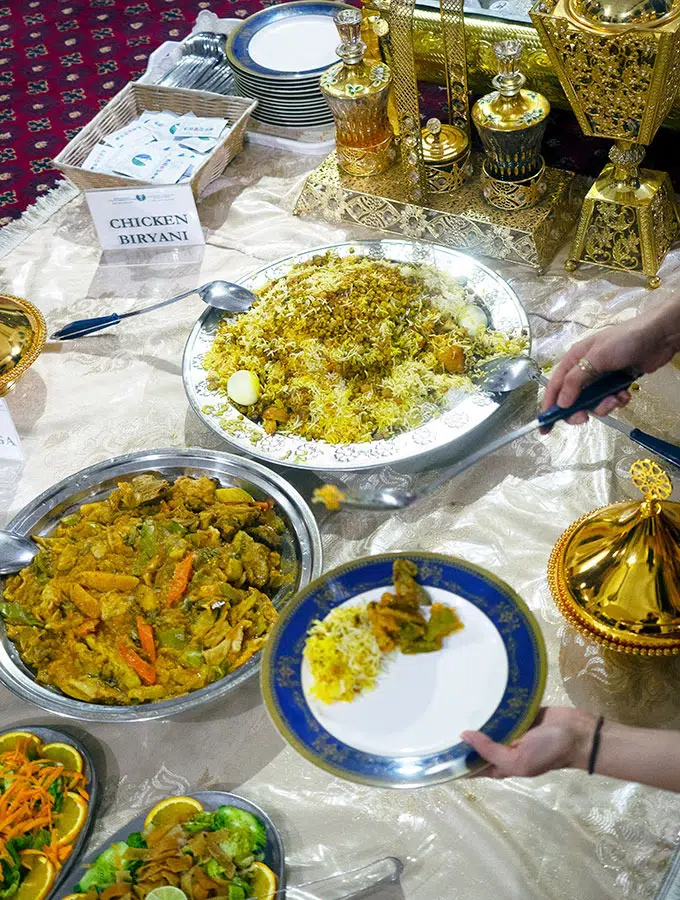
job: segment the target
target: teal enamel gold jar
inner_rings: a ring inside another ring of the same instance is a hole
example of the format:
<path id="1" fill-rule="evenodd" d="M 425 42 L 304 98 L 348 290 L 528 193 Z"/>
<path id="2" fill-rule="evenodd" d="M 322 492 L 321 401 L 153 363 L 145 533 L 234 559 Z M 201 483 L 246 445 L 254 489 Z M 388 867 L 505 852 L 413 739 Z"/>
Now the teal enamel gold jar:
<path id="1" fill-rule="evenodd" d="M 550 109 L 549 101 L 541 94 L 524 88 L 525 79 L 519 68 L 522 51 L 521 42 L 512 40 L 498 43 L 494 47 L 499 66 L 499 73 L 493 80 L 495 90 L 483 97 L 472 107 L 472 118 L 485 150 L 485 156 L 481 178 L 484 195 L 488 202 L 499 208 L 509 210 L 525 208 L 535 205 L 544 193 L 544 164 L 541 154 L 541 146 Z"/>

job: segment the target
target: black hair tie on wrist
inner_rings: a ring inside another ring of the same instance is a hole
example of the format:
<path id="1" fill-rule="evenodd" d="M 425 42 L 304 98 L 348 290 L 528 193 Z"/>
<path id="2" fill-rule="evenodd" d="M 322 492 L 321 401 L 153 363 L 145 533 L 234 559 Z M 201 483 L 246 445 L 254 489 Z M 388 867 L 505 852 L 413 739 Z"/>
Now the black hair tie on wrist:
<path id="1" fill-rule="evenodd" d="M 600 716 L 597 721 L 594 732 L 587 770 L 589 775 L 594 774 L 598 754 L 600 745 L 601 732 L 604 722 L 604 717 Z"/>

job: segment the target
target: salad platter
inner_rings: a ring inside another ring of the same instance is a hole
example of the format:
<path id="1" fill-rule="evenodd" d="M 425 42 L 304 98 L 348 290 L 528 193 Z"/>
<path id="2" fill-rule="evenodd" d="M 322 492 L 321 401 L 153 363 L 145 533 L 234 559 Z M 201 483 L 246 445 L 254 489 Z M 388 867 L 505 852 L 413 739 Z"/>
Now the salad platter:
<path id="1" fill-rule="evenodd" d="M 275 433 L 234 404 L 228 395 L 215 387 L 214 379 L 206 370 L 206 359 L 211 360 L 224 315 L 220 310 L 207 309 L 190 332 L 185 348 L 183 362 L 183 381 L 189 401 L 196 414 L 214 433 L 239 450 L 267 462 L 293 467 L 338 473 L 418 460 L 442 450 L 453 451 L 456 443 L 482 425 L 487 425 L 505 401 L 504 396 L 483 394 L 480 390 L 453 386 L 436 412 L 416 427 L 406 427 L 386 438 L 375 437 L 331 442 L 320 437 L 301 436 L 284 427 Z M 459 294 L 460 304 L 484 316 L 488 335 L 508 335 L 515 353 L 530 351 L 530 331 L 527 316 L 518 297 L 505 280 L 471 257 L 439 245 L 399 240 L 349 242 L 315 249 L 272 263 L 239 282 L 256 294 L 307 263 L 314 263 L 325 256 L 330 263 L 338 259 L 366 259 L 378 267 L 390 262 L 396 271 L 415 271 L 421 266 L 429 273 L 441 273 Z M 363 346 L 372 343 L 376 334 L 360 335 Z M 376 387 L 369 379 L 364 388 L 369 392 Z M 305 346 L 300 346 L 300 354 L 306 353 Z M 285 322 L 285 308 L 280 315 Z M 498 352 L 504 353 L 499 341 Z"/>
<path id="2" fill-rule="evenodd" d="M 53 839 L 48 844 L 49 835 L 44 826 L 42 806 L 35 806 L 20 813 L 28 826 L 31 815 L 35 818 L 36 826 L 29 830 L 24 829 L 20 838 L 7 839 L 5 847 L 13 843 L 13 848 L 0 862 L 2 878 L 0 882 L 6 890 L 12 887 L 14 878 L 19 878 L 18 887 L 29 877 L 43 896 L 53 897 L 68 877 L 85 847 L 93 828 L 100 802 L 100 786 L 94 761 L 86 746 L 70 734 L 48 727 L 22 724 L 0 734 L 0 782 L 5 784 L 4 797 L 12 780 L 26 782 L 26 792 L 40 780 L 45 784 L 49 781 L 53 819 Z M 4 811 L 2 818 L 6 829 L 10 828 L 10 816 Z M 15 826 L 18 832 L 22 826 Z"/>
<path id="3" fill-rule="evenodd" d="M 111 896 L 131 899 L 139 895 L 160 900 L 185 900 L 189 895 L 216 896 L 218 891 L 229 900 L 264 900 L 285 894 L 286 879 L 284 847 L 277 828 L 266 813 L 245 798 L 224 791 L 202 791 L 183 796 L 167 798 L 148 811 L 137 816 L 119 830 L 102 846 L 90 853 L 62 885 L 57 896 L 61 900 L 95 900 L 108 889 Z"/>
<path id="4" fill-rule="evenodd" d="M 283 531 L 277 554 L 288 574 L 279 587 L 270 591 L 270 600 L 258 591 L 257 596 L 278 611 L 291 594 L 320 574 L 322 562 L 321 543 L 317 525 L 307 504 L 291 486 L 276 474 L 253 462 L 218 452 L 168 449 L 130 454 L 90 467 L 55 485 L 21 510 L 8 527 L 15 533 L 43 538 L 58 530 L 57 549 L 64 553 L 63 544 L 69 541 L 66 552 L 77 553 L 82 537 L 77 534 L 67 535 L 69 528 L 82 528 L 88 515 L 109 515 L 109 511 L 96 512 L 92 505 L 107 500 L 117 490 L 134 494 L 136 479 L 160 478 L 170 490 L 175 482 L 197 480 L 215 494 L 215 481 L 228 493 L 235 491 L 250 498 L 246 506 L 272 508 Z M 29 608 L 33 582 L 39 586 L 51 577 L 43 571 L 28 571 L 28 576 L 9 580 L 22 604 L 5 599 L 0 609 L 0 682 L 20 697 L 52 712 L 81 720 L 119 722 L 154 719 L 180 713 L 225 696 L 257 672 L 260 662 L 260 650 L 244 661 L 230 667 L 201 687 L 180 689 L 177 696 L 158 700 L 141 695 L 109 699 L 103 693 L 104 702 L 66 686 L 58 678 L 37 680 L 35 666 L 26 664 L 20 652 L 24 647 L 20 639 L 12 640 L 9 633 L 23 635 L 27 632 L 25 616 L 40 615 L 41 589 L 36 596 L 36 606 Z M 125 607 L 130 606 L 131 592 L 124 587 L 106 594 L 107 585 L 100 583 L 102 572 L 91 572 L 79 577 L 81 584 L 67 585 L 63 578 L 55 588 L 60 591 L 69 590 L 71 596 L 87 612 L 94 602 L 95 609 L 87 614 L 74 612 L 74 646 L 83 642 L 81 658 L 89 660 L 96 651 L 99 632 L 106 630 L 106 604 L 117 597 Z M 137 690 L 148 691 L 144 686 L 162 682 L 148 669 L 154 653 L 171 657 L 182 652 L 170 646 L 163 652 L 160 632 L 150 638 L 150 654 L 145 651 L 144 633 L 149 629 L 139 617 L 143 610 L 139 609 L 137 624 L 125 625 L 114 607 L 114 623 L 120 619 L 126 646 L 116 643 L 113 655 L 119 651 L 134 671 L 123 674 L 105 671 L 100 679 L 104 693 L 116 682 L 143 683 Z M 127 558 L 122 555 L 138 547 L 137 565 L 150 557 L 148 564 L 166 551 L 158 542 L 160 523 L 156 523 L 156 547 L 147 551 L 143 545 L 145 533 L 154 526 L 148 512 L 155 507 L 142 504 L 141 530 L 134 524 L 135 533 L 126 532 L 116 562 Z M 239 624 L 225 619 L 231 600 L 216 597 L 209 604 L 218 618 L 222 609 L 223 626 Z M 191 554 L 196 573 L 199 559 L 205 558 L 205 566 L 215 567 L 211 559 L 219 548 L 202 555 L 199 548 Z M 162 527 L 174 540 L 181 538 L 183 525 L 171 521 Z M 181 590 L 187 590 L 187 609 L 203 602 L 198 594 L 195 603 L 191 598 L 191 582 L 185 579 Z M 95 684 L 92 671 L 83 670 L 77 683 Z M 138 646 L 127 644 L 130 626 L 139 632 Z M 173 564 L 168 560 L 170 580 L 166 589 L 172 592 L 177 574 L 171 575 Z M 117 576 L 126 578 L 148 594 L 138 576 Z M 219 662 L 212 651 L 207 658 L 203 649 L 203 660 L 212 666 Z M 215 588 L 235 599 L 241 596 L 229 587 L 223 589 Z M 198 521 L 199 515 L 183 507 L 182 515 Z M 149 595 L 151 616 L 157 616 L 156 601 Z M 211 514 L 199 497 L 198 508 L 206 509 L 205 515 Z M 52 663 L 60 671 L 64 668 L 55 657 Z M 189 671 L 197 668 L 194 660 L 188 660 Z M 101 549 L 92 548 L 95 553 L 107 553 L 105 544 Z M 132 606 L 146 602 L 141 594 Z M 213 649 L 214 641 L 206 639 L 205 647 Z M 39 553 L 32 567 L 41 566 Z M 190 540 L 203 540 L 199 531 Z M 102 648 L 105 657 L 112 655 L 108 648 Z M 178 593 L 176 615 L 181 615 Z M 233 504 L 227 508 L 237 511 L 241 506 Z M 171 509 L 163 499 L 160 508 Z M 46 645 L 42 642 L 35 645 L 41 651 Z M 101 530 L 102 525 L 95 523 L 90 527 Z M 235 572 L 242 582 L 246 575 Z M 252 546 L 251 536 L 243 538 Z"/>
<path id="5" fill-rule="evenodd" d="M 484 570 L 453 557 L 416 551 L 375 556 L 343 565 L 323 575 L 296 596 L 279 619 L 266 648 L 261 673 L 262 692 L 269 715 L 284 738 L 307 759 L 335 776 L 375 786 L 399 788 L 419 787 L 460 777 L 482 768 L 483 762 L 459 736 L 465 730 L 480 730 L 497 742 L 511 743 L 531 726 L 539 710 L 546 679 L 546 652 L 540 628 L 524 602 L 510 587 Z M 408 622 L 405 635 L 395 637 L 390 618 Z M 408 589 L 417 593 L 413 609 L 404 600 Z M 377 623 L 377 647 L 365 626 Z M 395 585 L 396 597 L 386 593 Z M 369 622 L 361 620 L 367 609 Z"/>

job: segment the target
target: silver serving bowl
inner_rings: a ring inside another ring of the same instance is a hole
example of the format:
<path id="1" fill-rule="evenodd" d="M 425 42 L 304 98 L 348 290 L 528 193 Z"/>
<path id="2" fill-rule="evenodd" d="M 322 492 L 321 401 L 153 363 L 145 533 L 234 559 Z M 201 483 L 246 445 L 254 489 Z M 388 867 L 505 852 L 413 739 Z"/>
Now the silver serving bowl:
<path id="1" fill-rule="evenodd" d="M 451 390 L 441 413 L 416 428 L 386 439 L 347 444 L 333 444 L 280 433 L 268 435 L 261 425 L 243 416 L 224 395 L 209 387 L 202 360 L 211 347 L 224 312 L 208 308 L 194 326 L 186 343 L 183 360 L 184 387 L 191 406 L 205 424 L 226 442 L 240 451 L 276 465 L 336 473 L 393 465 L 434 463 L 437 456 L 452 456 L 461 446 L 461 439 L 470 437 L 479 426 L 487 427 L 510 396 L 492 396 L 470 391 Z M 530 330 L 527 316 L 518 297 L 506 281 L 471 256 L 440 245 L 403 240 L 354 241 L 312 249 L 273 263 L 240 280 L 240 284 L 255 292 L 270 280 L 283 276 L 294 265 L 330 250 L 340 256 L 354 254 L 375 259 L 406 263 L 424 263 L 453 276 L 462 286 L 467 300 L 480 306 L 486 313 L 491 328 L 523 336 L 527 339 L 526 353 L 530 353 Z"/>
<path id="2" fill-rule="evenodd" d="M 235 486 L 245 489 L 258 499 L 274 499 L 278 513 L 287 525 L 289 542 L 282 549 L 282 557 L 297 561 L 297 578 L 294 585 L 281 590 L 272 599 L 277 607 L 282 606 L 290 596 L 319 576 L 322 570 L 322 544 L 317 524 L 307 503 L 284 479 L 260 464 L 235 455 L 198 449 L 180 450 L 170 448 L 139 452 L 115 458 L 85 469 L 63 480 L 36 498 L 19 512 L 8 525 L 9 529 L 23 535 L 46 536 L 52 532 L 62 517 L 77 510 L 82 504 L 103 499 L 122 481 L 129 481 L 141 473 L 154 472 L 172 481 L 182 475 L 214 477 L 224 486 Z M 82 720 L 108 722 L 145 721 L 182 713 L 227 695 L 259 670 L 261 653 L 257 654 L 238 669 L 218 681 L 186 695 L 167 700 L 127 706 L 96 704 L 70 698 L 54 688 L 38 683 L 30 669 L 23 662 L 0 621 L 0 683 L 20 697 L 56 714 Z"/>

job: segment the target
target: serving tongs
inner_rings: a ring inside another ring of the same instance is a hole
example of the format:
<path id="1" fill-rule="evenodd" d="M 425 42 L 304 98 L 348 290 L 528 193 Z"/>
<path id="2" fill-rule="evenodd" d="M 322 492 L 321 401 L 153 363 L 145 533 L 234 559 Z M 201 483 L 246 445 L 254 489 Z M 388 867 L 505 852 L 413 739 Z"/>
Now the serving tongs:
<path id="1" fill-rule="evenodd" d="M 384 885 L 397 882 L 402 874 L 404 867 L 400 859 L 389 856 L 357 869 L 337 874 L 324 879 L 278 890 L 267 896 L 280 898 L 284 896 L 289 900 L 357 900 L 361 897 L 365 897 Z"/>

